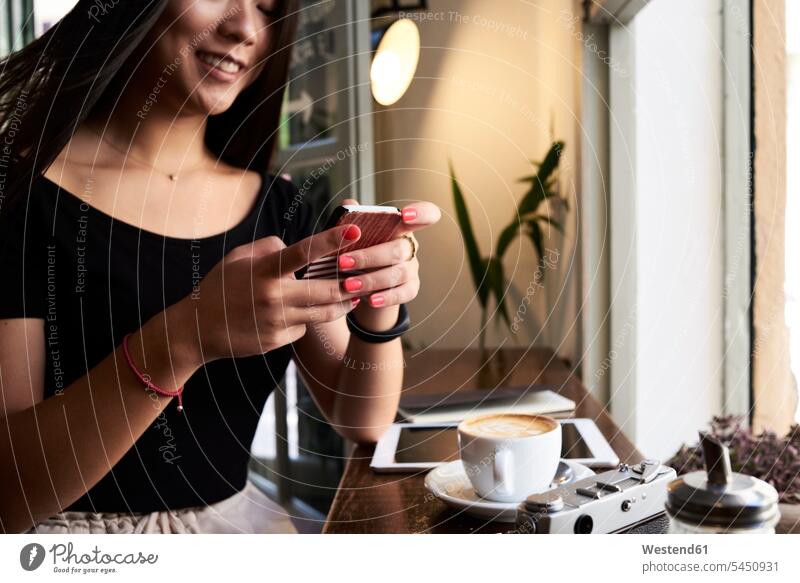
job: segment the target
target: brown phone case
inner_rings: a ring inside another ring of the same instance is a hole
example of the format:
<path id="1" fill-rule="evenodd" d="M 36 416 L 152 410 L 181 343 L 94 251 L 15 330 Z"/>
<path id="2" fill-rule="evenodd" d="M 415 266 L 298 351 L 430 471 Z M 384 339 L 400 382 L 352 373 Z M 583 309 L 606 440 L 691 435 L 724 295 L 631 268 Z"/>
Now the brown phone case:
<path id="1" fill-rule="evenodd" d="M 343 245 L 341 250 L 328 255 L 308 265 L 299 277 L 303 279 L 331 279 L 347 277 L 366 272 L 363 270 L 355 270 L 340 271 L 338 267 L 338 256 L 342 253 L 366 248 L 392 240 L 396 235 L 402 224 L 401 211 L 395 207 L 379 207 L 381 211 L 373 210 L 377 207 L 367 206 L 362 209 L 355 205 L 338 206 L 328 224 L 326 230 L 342 224 L 355 224 L 361 229 L 361 236 L 358 241 L 349 245 Z"/>

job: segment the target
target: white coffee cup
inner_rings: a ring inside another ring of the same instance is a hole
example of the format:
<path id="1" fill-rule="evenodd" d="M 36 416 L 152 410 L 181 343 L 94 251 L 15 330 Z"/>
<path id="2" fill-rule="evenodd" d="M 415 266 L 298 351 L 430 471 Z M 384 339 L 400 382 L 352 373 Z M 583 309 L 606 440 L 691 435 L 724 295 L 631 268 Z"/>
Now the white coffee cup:
<path id="1" fill-rule="evenodd" d="M 549 487 L 555 475 L 561 456 L 562 437 L 561 426 L 555 419 L 541 415 L 513 413 L 493 413 L 466 418 L 458 425 L 458 435 L 460 454 L 464 469 L 478 495 L 493 501 L 508 502 L 522 501 L 531 494 L 544 491 Z"/>

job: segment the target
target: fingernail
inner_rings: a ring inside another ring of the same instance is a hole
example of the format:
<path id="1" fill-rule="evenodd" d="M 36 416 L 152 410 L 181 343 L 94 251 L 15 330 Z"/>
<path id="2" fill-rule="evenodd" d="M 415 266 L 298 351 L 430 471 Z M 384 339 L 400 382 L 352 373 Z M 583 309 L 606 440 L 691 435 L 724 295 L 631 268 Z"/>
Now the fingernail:
<path id="1" fill-rule="evenodd" d="M 362 298 L 352 298 L 352 305 L 353 307 L 357 306 L 360 303 L 361 299 Z"/>
<path id="2" fill-rule="evenodd" d="M 385 299 L 383 295 L 377 294 L 376 295 L 372 295 L 370 298 L 370 302 L 373 307 L 378 307 L 384 304 L 385 303 Z"/>
<path id="3" fill-rule="evenodd" d="M 344 239 L 349 241 L 353 241 L 359 238 L 361 233 L 359 227 L 355 225 L 350 225 L 346 230 L 343 235 Z"/>
<path id="4" fill-rule="evenodd" d="M 362 280 L 355 278 L 349 278 L 344 281 L 344 286 L 347 292 L 352 292 L 360 290 L 363 286 Z"/>
<path id="5" fill-rule="evenodd" d="M 341 255 L 338 260 L 339 268 L 342 269 L 348 269 L 354 267 L 356 263 L 354 257 L 347 255 Z"/>
<path id="6" fill-rule="evenodd" d="M 411 207 L 407 207 L 401 210 L 403 221 L 407 222 L 412 221 L 417 217 L 417 212 L 415 208 Z"/>

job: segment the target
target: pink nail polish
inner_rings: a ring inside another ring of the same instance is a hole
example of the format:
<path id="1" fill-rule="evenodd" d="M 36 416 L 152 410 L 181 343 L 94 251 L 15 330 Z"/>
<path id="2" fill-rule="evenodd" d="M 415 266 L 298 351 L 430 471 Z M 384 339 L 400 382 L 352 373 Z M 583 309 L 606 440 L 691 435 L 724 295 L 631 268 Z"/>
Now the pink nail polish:
<path id="1" fill-rule="evenodd" d="M 361 232 L 359 227 L 356 225 L 350 225 L 345 231 L 343 235 L 344 240 L 353 241 L 359 238 Z"/>
<path id="2" fill-rule="evenodd" d="M 417 210 L 412 207 L 406 207 L 401 212 L 403 221 L 407 222 L 412 221 L 417 217 Z"/>
<path id="3" fill-rule="evenodd" d="M 346 255 L 341 255 L 338 260 L 339 268 L 342 269 L 349 269 L 355 266 L 355 260 L 352 256 Z"/>
<path id="4" fill-rule="evenodd" d="M 354 307 L 358 305 L 360 303 L 361 299 L 362 298 L 352 298 L 352 306 Z"/>
<path id="5" fill-rule="evenodd" d="M 381 306 L 385 303 L 385 299 L 383 295 L 377 294 L 370 297 L 370 302 L 372 306 L 377 307 Z"/>
<path id="6" fill-rule="evenodd" d="M 363 282 L 359 279 L 354 278 L 350 278 L 345 280 L 344 285 L 346 292 L 354 292 L 360 290 L 363 286 Z"/>

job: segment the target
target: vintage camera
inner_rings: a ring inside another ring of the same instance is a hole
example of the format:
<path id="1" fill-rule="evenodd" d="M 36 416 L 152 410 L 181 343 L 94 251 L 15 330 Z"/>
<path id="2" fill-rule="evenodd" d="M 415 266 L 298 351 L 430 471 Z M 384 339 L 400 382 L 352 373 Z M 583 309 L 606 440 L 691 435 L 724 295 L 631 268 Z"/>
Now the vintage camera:
<path id="1" fill-rule="evenodd" d="M 676 470 L 649 459 L 635 465 L 621 464 L 618 468 L 551 490 L 530 496 L 518 506 L 516 524 L 517 532 L 534 534 L 565 533 L 611 533 L 621 531 L 656 517 L 664 512 L 668 484 L 676 478 Z"/>

